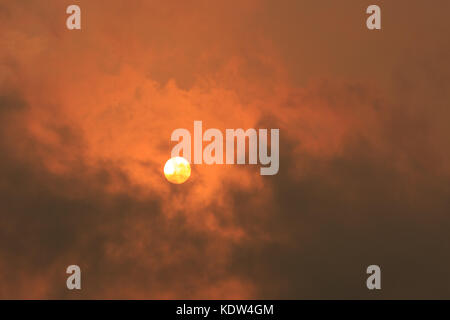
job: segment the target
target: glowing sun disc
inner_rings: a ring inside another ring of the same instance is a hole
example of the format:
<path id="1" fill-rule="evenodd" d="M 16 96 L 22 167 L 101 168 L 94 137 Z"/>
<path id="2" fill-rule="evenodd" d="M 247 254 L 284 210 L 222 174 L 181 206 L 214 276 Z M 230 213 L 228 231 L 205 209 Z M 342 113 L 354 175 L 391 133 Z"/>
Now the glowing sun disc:
<path id="1" fill-rule="evenodd" d="M 181 157 L 173 157 L 167 161 L 164 167 L 164 174 L 167 180 L 172 183 L 177 184 L 181 184 L 185 182 L 189 178 L 191 174 L 191 170 L 189 162 L 185 159 Z"/>

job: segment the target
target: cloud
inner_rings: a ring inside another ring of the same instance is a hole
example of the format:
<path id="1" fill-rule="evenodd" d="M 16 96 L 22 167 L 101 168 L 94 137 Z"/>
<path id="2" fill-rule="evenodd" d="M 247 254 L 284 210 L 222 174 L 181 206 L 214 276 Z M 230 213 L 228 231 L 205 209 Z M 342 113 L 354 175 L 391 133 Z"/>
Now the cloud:
<path id="1" fill-rule="evenodd" d="M 448 46 L 441 46 L 439 37 L 419 34 L 425 44 L 404 39 L 395 41 L 407 23 L 401 19 L 396 26 L 387 14 L 386 25 L 393 29 L 382 37 L 366 33 L 355 17 L 361 7 L 333 4 L 335 20 L 311 18 L 309 12 L 317 13 L 320 6 L 288 2 L 275 8 L 264 2 L 245 1 L 234 7 L 224 3 L 164 4 L 142 1 L 126 6 L 120 1 L 109 1 L 107 11 L 100 1 L 80 1 L 83 16 L 81 33 L 64 30 L 65 2 L 43 7 L 38 1 L 0 5 L 1 22 L 0 85 L 0 193 L 2 200 L 0 239 L 0 296 L 4 298 L 186 298 L 374 298 L 365 288 L 365 269 L 370 263 L 382 266 L 382 292 L 375 297 L 392 298 L 444 298 L 449 295 L 446 277 L 449 263 L 445 238 L 449 223 L 449 171 L 447 90 L 450 70 L 446 57 Z M 180 187 L 167 184 L 161 171 L 172 147 L 169 134 L 178 127 L 192 130 L 193 120 L 202 120 L 205 128 L 280 128 L 280 170 L 277 176 L 261 177 L 256 166 L 194 166 L 192 178 Z M 82 270 L 82 292 L 70 292 L 65 287 L 67 265 L 78 264 Z M 345 30 L 349 37 L 333 34 L 339 41 L 331 41 L 325 31 Z M 397 13 L 402 4 L 385 4 L 387 9 Z M 425 10 L 415 4 L 412 17 Z M 449 25 L 434 18 L 440 29 Z M 361 50 L 355 50 L 355 41 L 360 41 Z M 393 54 L 379 55 L 389 49 Z"/>

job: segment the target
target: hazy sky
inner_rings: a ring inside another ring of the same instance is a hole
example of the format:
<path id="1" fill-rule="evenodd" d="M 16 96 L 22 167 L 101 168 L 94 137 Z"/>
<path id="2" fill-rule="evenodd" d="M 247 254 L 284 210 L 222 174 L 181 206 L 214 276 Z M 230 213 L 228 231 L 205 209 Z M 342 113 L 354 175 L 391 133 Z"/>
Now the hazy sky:
<path id="1" fill-rule="evenodd" d="M 376 1 L 362 0 L 229 1 L 59 0 L 0 0 L 0 298 L 139 298 L 220 298 L 450 298 L 450 60 L 450 2 L 417 0 Z M 280 170 L 276 176 L 259 176 L 259 166 L 193 165 L 191 178 L 183 185 L 170 185 L 161 171 L 172 150 L 171 132 L 177 128 L 193 129 L 193 120 L 202 120 L 204 128 L 280 128 Z M 82 31 L 66 30 L 66 6 L 77 3 L 82 9 Z M 66 290 L 66 266 L 77 263 L 82 269 L 82 291 Z M 370 32 L 366 27 L 366 7 L 377 3 L 382 9 L 382 30 Z M 382 269 L 382 291 L 366 290 L 366 268 L 375 263 Z"/>

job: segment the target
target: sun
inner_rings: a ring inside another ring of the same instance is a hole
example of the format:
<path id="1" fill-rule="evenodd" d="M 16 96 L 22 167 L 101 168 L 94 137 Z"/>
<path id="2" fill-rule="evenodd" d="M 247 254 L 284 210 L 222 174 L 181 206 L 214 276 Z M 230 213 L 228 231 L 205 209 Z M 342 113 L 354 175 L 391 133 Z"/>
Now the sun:
<path id="1" fill-rule="evenodd" d="M 185 158 L 179 157 L 173 157 L 167 161 L 164 167 L 164 174 L 167 180 L 172 183 L 177 184 L 181 184 L 185 182 L 189 178 L 191 174 L 191 170 L 189 162 Z"/>

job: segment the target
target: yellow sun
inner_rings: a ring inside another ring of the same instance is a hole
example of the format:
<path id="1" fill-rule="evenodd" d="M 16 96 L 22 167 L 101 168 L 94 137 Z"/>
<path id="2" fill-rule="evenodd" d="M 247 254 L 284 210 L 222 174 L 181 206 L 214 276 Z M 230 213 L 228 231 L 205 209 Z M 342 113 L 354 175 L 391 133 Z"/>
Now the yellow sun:
<path id="1" fill-rule="evenodd" d="M 185 182 L 190 176 L 191 172 L 190 164 L 187 160 L 181 157 L 173 157 L 167 161 L 164 167 L 164 174 L 167 180 L 172 183 L 177 184 L 181 184 Z"/>

